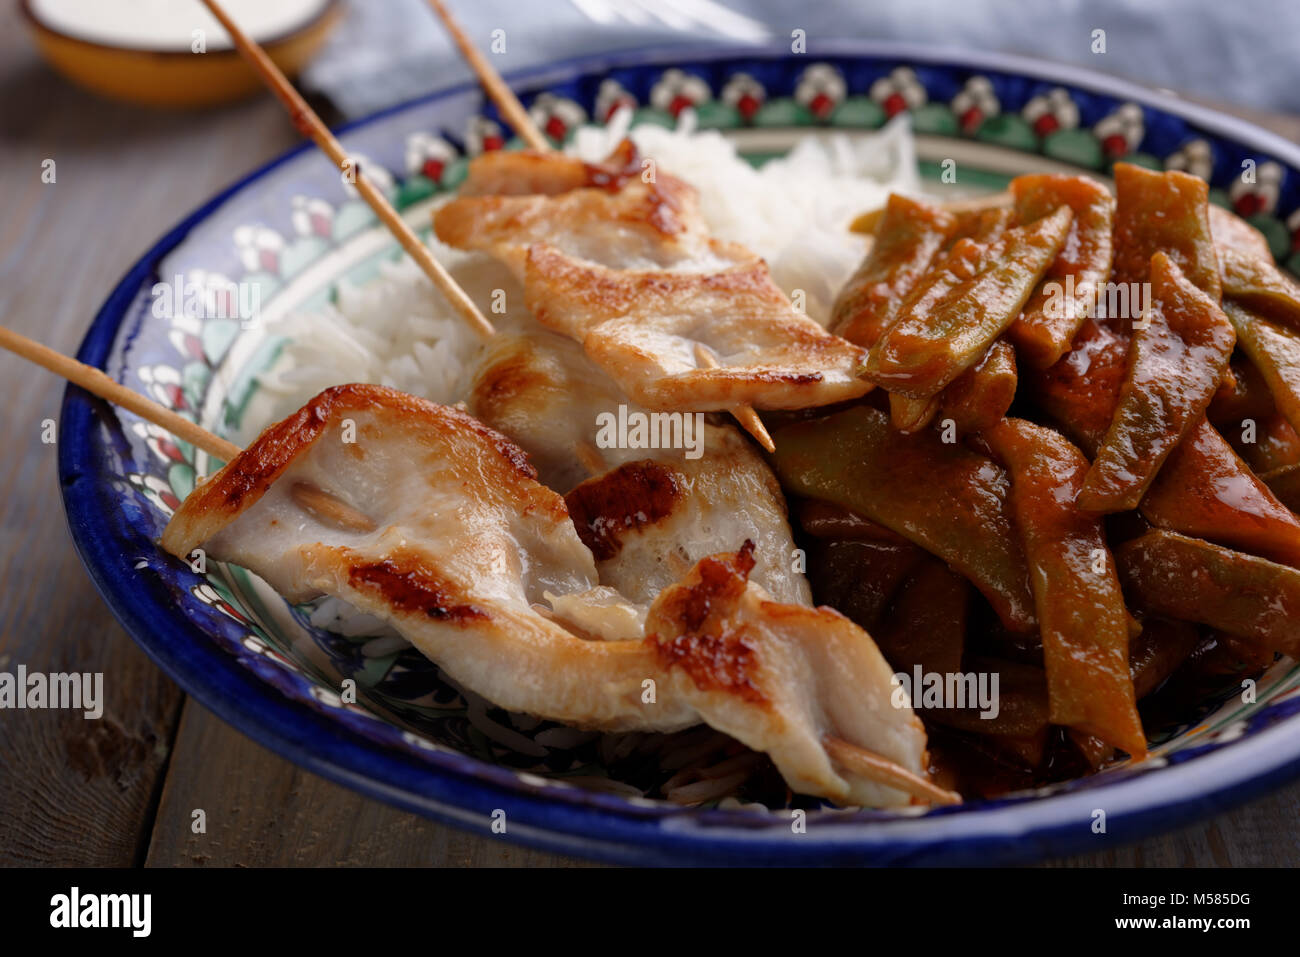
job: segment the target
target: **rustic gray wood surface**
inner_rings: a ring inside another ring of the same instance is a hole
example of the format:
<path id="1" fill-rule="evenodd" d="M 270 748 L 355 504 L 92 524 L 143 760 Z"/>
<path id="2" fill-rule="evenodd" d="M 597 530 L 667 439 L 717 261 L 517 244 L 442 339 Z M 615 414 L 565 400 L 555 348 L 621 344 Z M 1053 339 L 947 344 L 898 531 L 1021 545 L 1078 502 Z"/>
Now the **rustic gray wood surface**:
<path id="1" fill-rule="evenodd" d="M 106 708 L 101 722 L 63 711 L 0 711 L 0 865 L 46 864 L 131 865 L 571 865 L 583 863 L 471 835 L 389 807 L 307 773 L 248 740 L 192 701 L 156 669 L 114 621 L 79 564 L 69 539 L 58 493 L 55 447 L 41 442 L 41 421 L 57 418 L 63 386 L 50 375 L 0 353 L 0 408 L 4 409 L 0 467 L 0 669 L 104 671 Z M 0 322 L 68 353 L 75 350 L 95 311 L 120 275 L 164 230 L 222 186 L 294 144 L 295 138 L 279 108 L 267 98 L 202 114 L 154 113 L 104 103 L 70 87 L 47 70 L 33 52 L 11 4 L 0 5 Z M 1300 864 L 1300 786 L 1294 786 L 1205 823 L 1117 851 L 1058 861 L 1059 866 Z M 1259 116 L 1235 111 L 1300 140 L 1300 118 Z M 56 160 L 57 183 L 41 183 L 41 162 Z M 206 812 L 207 834 L 190 832 L 195 808 Z"/>

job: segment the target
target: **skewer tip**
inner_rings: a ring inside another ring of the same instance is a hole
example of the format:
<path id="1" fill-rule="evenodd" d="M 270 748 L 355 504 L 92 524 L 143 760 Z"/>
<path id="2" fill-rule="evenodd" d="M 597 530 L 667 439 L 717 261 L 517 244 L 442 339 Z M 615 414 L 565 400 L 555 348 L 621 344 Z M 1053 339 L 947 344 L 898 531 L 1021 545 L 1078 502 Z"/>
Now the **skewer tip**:
<path id="1" fill-rule="evenodd" d="M 734 416 L 745 429 L 759 444 L 767 453 L 775 453 L 775 447 L 773 439 L 756 411 L 752 407 L 744 406 L 736 410 Z"/>
<path id="2" fill-rule="evenodd" d="M 844 768 L 882 785 L 903 791 L 929 804 L 940 806 L 950 806 L 962 803 L 962 798 L 955 792 L 942 788 L 924 776 L 916 773 L 889 759 L 839 738 L 828 735 L 823 740 L 824 746 L 833 760 Z"/>
<path id="3" fill-rule="evenodd" d="M 747 405 L 740 405 L 732 408 L 731 413 L 738 422 L 768 453 L 775 452 L 775 445 L 769 433 L 755 410 Z M 696 342 L 694 349 L 696 360 L 701 368 L 710 369 L 717 368 L 719 364 L 709 348 L 702 343 Z"/>

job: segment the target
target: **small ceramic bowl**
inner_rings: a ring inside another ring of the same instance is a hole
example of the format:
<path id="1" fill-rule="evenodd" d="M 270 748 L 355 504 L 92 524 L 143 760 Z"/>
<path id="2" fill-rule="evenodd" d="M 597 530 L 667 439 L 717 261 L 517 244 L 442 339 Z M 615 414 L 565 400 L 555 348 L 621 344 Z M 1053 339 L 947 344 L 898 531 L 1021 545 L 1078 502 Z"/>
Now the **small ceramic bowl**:
<path id="1" fill-rule="evenodd" d="M 187 48 L 163 47 L 149 41 L 98 42 L 78 35 L 44 17 L 37 0 L 22 0 L 21 10 L 40 51 L 54 69 L 75 84 L 104 97 L 154 107 L 181 108 L 209 107 L 241 99 L 264 90 L 261 81 L 234 48 L 212 49 L 199 55 Z M 257 37 L 278 67 L 290 77 L 295 76 L 323 44 L 343 15 L 340 0 L 318 0 L 305 9 L 303 19 L 274 36 Z"/>

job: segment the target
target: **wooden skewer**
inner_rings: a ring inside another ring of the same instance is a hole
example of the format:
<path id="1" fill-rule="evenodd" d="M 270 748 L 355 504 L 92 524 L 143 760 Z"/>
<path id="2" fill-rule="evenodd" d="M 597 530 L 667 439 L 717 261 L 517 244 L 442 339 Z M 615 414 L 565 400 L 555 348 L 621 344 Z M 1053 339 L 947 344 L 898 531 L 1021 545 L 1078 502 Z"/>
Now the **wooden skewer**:
<path id="1" fill-rule="evenodd" d="M 476 74 L 485 90 L 520 137 L 539 153 L 552 151 L 550 143 L 537 128 L 517 97 L 493 66 L 472 43 L 454 18 L 443 0 L 427 0 Z M 771 437 L 755 411 L 750 406 L 740 406 L 731 413 L 767 452 L 773 452 L 775 448 Z M 716 368 L 717 362 L 700 344 L 696 345 L 696 358 L 706 368 Z"/>
<path id="2" fill-rule="evenodd" d="M 955 793 L 942 788 L 925 778 L 884 757 L 838 738 L 829 735 L 824 737 L 823 743 L 830 756 L 844 768 L 881 784 L 902 790 L 930 804 L 943 805 L 961 804 L 961 797 Z"/>
<path id="3" fill-rule="evenodd" d="M 545 153 L 553 150 L 549 141 L 537 127 L 519 99 L 506 83 L 492 63 L 477 50 L 453 16 L 443 0 L 428 0 L 430 5 L 477 76 L 484 89 L 519 136 L 534 150 Z"/>
<path id="4" fill-rule="evenodd" d="M 56 374 L 97 396 L 134 413 L 223 462 L 230 462 L 242 451 L 239 446 L 206 430 L 194 422 L 120 384 L 95 367 L 80 362 L 4 327 L 0 327 L 0 346 Z M 290 490 L 296 502 L 320 518 L 347 531 L 372 531 L 376 526 L 368 517 L 330 494 L 312 485 L 298 481 Z"/>
<path id="5" fill-rule="evenodd" d="M 599 450 L 594 444 L 586 440 L 581 440 L 575 445 L 574 452 L 579 462 L 592 477 L 601 474 L 606 470 L 604 459 Z"/>
<path id="6" fill-rule="evenodd" d="M 755 410 L 751 406 L 743 405 L 732 410 L 732 414 L 742 426 L 747 431 L 752 435 L 767 452 L 771 453 L 775 451 L 774 443 L 769 433 Z M 698 342 L 695 347 L 695 353 L 697 361 L 702 368 L 716 368 L 719 364 L 710 351 Z"/>
<path id="7" fill-rule="evenodd" d="M 317 518 L 347 531 L 362 532 L 374 531 L 377 526 L 368 516 L 315 485 L 297 480 L 290 488 L 290 495 L 298 505 Z"/>
<path id="8" fill-rule="evenodd" d="M 550 148 L 549 142 L 532 121 L 522 104 L 502 78 L 470 40 L 443 0 L 427 0 L 443 24 L 464 58 L 478 76 L 487 94 L 496 105 L 507 122 L 527 144 L 532 149 L 543 152 Z"/>
<path id="9" fill-rule="evenodd" d="M 241 30 L 217 0 L 202 0 L 206 6 L 227 31 L 241 53 L 286 108 L 296 128 L 311 139 L 344 173 L 350 172 L 357 191 L 455 310 L 481 338 L 490 338 L 496 331 L 473 302 L 405 222 L 379 189 L 372 184 L 361 169 L 355 167 L 342 146 L 261 47 Z"/>
<path id="10" fill-rule="evenodd" d="M 4 327 L 0 327 L 0 346 L 60 376 L 97 396 L 122 407 L 165 429 L 173 435 L 205 451 L 213 457 L 225 462 L 231 461 L 241 450 L 237 445 L 209 432 L 190 420 L 115 381 L 99 369 L 80 362 Z"/>
<path id="11" fill-rule="evenodd" d="M 1 326 L 0 346 L 157 425 L 227 463 L 241 452 L 240 447 L 111 379 L 100 370 L 80 362 Z M 345 172 L 351 164 L 346 152 L 257 43 L 243 33 L 216 0 L 203 0 L 246 58 L 290 112 L 296 128 L 308 136 Z M 463 318 L 486 339 L 496 331 L 360 169 L 354 169 L 356 189 Z M 829 735 L 823 741 L 832 757 L 854 772 L 937 804 L 960 803 L 960 798 L 885 758 Z M 550 146 L 500 76 L 467 39 L 441 0 L 429 0 L 494 101 L 522 138 L 535 149 L 546 151 Z M 291 495 L 305 508 L 351 531 L 369 531 L 376 527 L 368 517 L 324 491 L 301 482 L 292 486 Z M 772 439 L 754 410 L 746 405 L 732 413 L 768 452 L 775 451 Z M 701 344 L 696 345 L 697 362 L 708 369 L 718 366 L 716 360 Z"/>

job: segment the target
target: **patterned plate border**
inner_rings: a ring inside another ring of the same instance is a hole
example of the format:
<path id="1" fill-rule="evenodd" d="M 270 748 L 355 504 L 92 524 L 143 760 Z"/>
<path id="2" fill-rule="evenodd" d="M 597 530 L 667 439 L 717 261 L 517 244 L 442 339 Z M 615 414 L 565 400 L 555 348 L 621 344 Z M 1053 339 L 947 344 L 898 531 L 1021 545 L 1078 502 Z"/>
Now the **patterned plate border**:
<path id="1" fill-rule="evenodd" d="M 862 812 L 823 815 L 813 832 L 794 836 L 767 816 L 743 811 L 688 811 L 586 791 L 500 768 L 427 743 L 363 712 L 342 706 L 253 640 L 257 637 L 217 597 L 198 595 L 204 580 L 141 545 L 141 527 L 157 527 L 159 498 L 172 490 L 123 481 L 128 474 L 150 477 L 136 439 L 121 428 L 114 411 L 70 388 L 65 398 L 59 469 L 69 521 L 79 553 L 108 604 L 151 657 L 203 703 L 260 742 L 323 775 L 398 805 L 462 825 L 485 829 L 493 808 L 508 809 L 511 838 L 557 850 L 649 864 L 697 860 L 760 863 L 969 863 L 1018 860 L 1100 846 L 1089 827 L 1093 806 L 1104 805 L 1110 822 L 1104 844 L 1131 840 L 1212 812 L 1300 774 L 1300 738 L 1294 727 L 1300 701 L 1293 686 L 1250 715 L 1219 730 L 1213 742 L 1173 753 L 1166 766 L 1119 770 L 1043 796 L 1025 794 L 920 816 Z M 1297 204 L 1297 147 L 1240 122 L 1099 75 L 1017 59 L 885 45 L 835 44 L 800 57 L 741 51 L 660 51 L 587 58 L 534 71 L 521 82 L 544 91 L 531 98 L 533 108 L 562 117 L 550 130 L 562 138 L 565 101 L 598 109 L 602 80 L 614 79 L 642 110 L 659 110 L 669 117 L 702 83 L 735 113 L 717 112 L 710 125 L 758 123 L 766 109 L 798 107 L 788 125 L 874 125 L 869 117 L 909 109 L 918 128 L 945 121 L 937 102 L 974 138 L 1009 105 L 1034 131 L 1043 154 L 1080 163 L 1057 133 L 1084 128 L 1102 145 L 1108 119 L 1132 103 L 1144 112 L 1141 136 L 1122 128 L 1096 165 L 1120 157 L 1193 169 L 1197 157 L 1177 152 L 1195 139 L 1212 137 L 1208 175 L 1221 186 L 1220 200 L 1289 227 L 1277 212 Z M 82 360 L 113 369 L 135 332 L 130 311 L 160 262 L 194 229 L 240 191 L 303 153 L 305 147 L 272 162 L 220 194 L 171 231 L 125 276 L 98 314 L 79 354 Z M 1278 167 L 1260 190 L 1231 192 L 1221 156 L 1230 171 L 1241 156 Z M 467 93 L 462 86 L 391 110 L 347 128 L 358 131 L 386 117 Z M 764 101 L 755 107 L 733 92 L 740 73 L 763 85 Z M 998 100 L 997 111 L 970 86 L 973 77 L 985 76 Z M 791 96 L 767 98 L 774 70 L 782 70 Z M 166 577 L 181 579 L 198 601 L 177 603 Z M 1283 259 L 1293 240 L 1274 229 L 1270 239 Z M 1040 96 L 1057 122 L 1034 126 Z M 983 114 L 978 125 L 964 106 L 969 98 Z M 1056 96 L 1066 88 L 1078 117 Z M 1150 152 L 1176 142 L 1163 161 Z M 141 563 L 156 566 L 157 575 L 139 575 Z M 400 738 L 385 743 L 376 723 Z M 703 99 L 686 104 L 705 114 Z"/>

